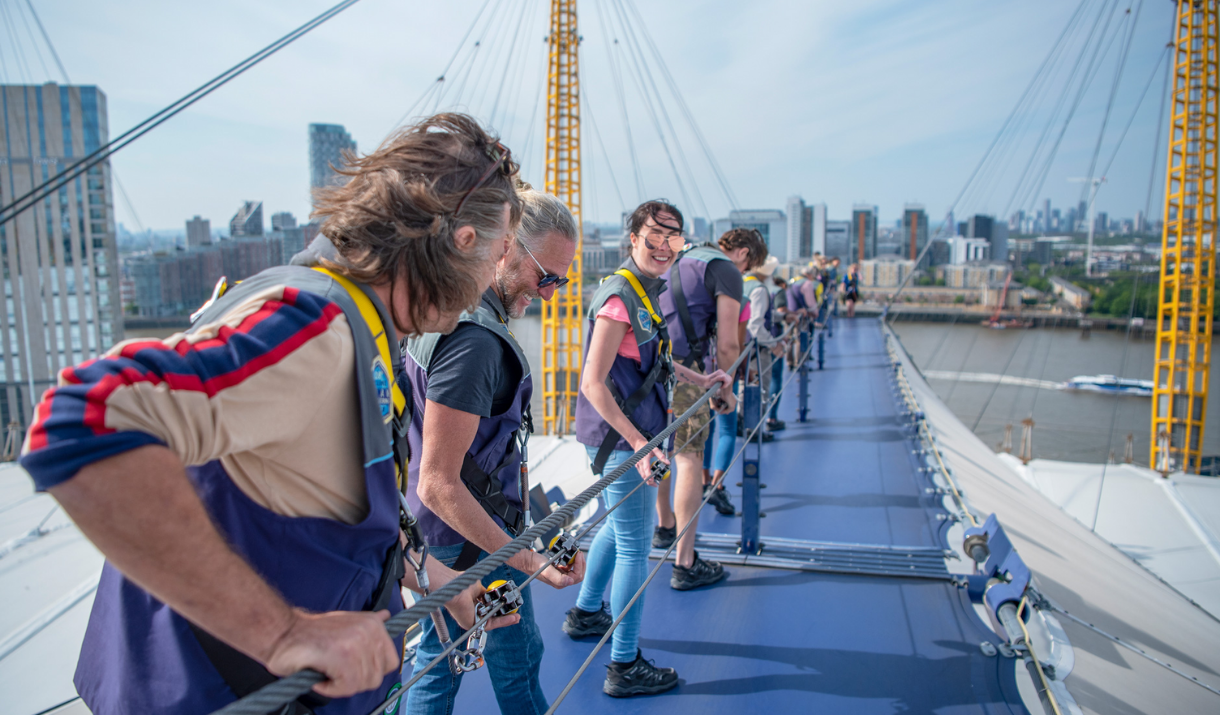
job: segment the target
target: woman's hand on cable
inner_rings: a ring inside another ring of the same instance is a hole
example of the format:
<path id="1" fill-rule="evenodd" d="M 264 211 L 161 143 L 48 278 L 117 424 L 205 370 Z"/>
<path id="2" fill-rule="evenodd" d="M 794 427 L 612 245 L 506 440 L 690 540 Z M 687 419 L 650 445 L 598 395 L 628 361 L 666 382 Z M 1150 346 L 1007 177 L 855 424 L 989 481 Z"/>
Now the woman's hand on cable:
<path id="1" fill-rule="evenodd" d="M 670 465 L 670 461 L 662 450 L 658 447 L 653 449 L 636 464 L 637 471 L 649 486 L 656 486 L 656 481 L 652 474 L 652 461 L 659 461 Z M 636 437 L 627 440 L 634 452 L 638 452 L 650 442 L 637 432 Z"/>
<path id="2" fill-rule="evenodd" d="M 578 552 L 572 565 L 568 567 L 560 567 L 553 565 L 548 565 L 549 561 L 547 555 L 536 552 L 531 549 L 525 549 L 514 556 L 509 562 L 512 567 L 526 574 L 530 575 L 547 565 L 537 579 L 557 589 L 561 589 L 578 584 L 583 580 L 585 569 L 584 553 Z"/>
<path id="3" fill-rule="evenodd" d="M 730 383 L 722 386 L 717 399 L 712 401 L 713 409 L 719 414 L 730 414 L 736 410 L 737 402 L 735 394 Z"/>
<path id="4" fill-rule="evenodd" d="M 275 675 L 285 676 L 309 667 L 326 675 L 327 679 L 312 688 L 319 694 L 329 698 L 343 698 L 378 687 L 388 673 L 401 667 L 401 656 L 383 625 L 390 616 L 387 610 L 372 612 L 334 612 L 314 614 L 295 608 L 289 628 L 277 639 L 265 661 L 266 668 Z"/>

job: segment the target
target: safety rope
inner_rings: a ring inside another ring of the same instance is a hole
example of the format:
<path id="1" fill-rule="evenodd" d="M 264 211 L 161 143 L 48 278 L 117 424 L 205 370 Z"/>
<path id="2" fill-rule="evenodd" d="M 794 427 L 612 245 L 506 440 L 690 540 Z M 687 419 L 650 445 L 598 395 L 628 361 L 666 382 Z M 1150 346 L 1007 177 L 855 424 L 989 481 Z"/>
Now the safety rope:
<path id="1" fill-rule="evenodd" d="M 1061 711 L 1046 676 L 1038 659 L 1022 615 L 1028 604 L 1028 595 L 1023 595 L 1017 610 L 1017 621 L 1023 633 L 1026 650 L 1030 656 L 1038 673 L 1044 690 L 1055 715 L 1063 715 Z"/>
<path id="2" fill-rule="evenodd" d="M 500 566 L 519 551 L 532 547 L 535 540 L 554 528 L 558 528 L 606 488 L 632 469 L 654 449 L 661 445 L 683 424 L 704 407 L 721 386 L 715 385 L 707 390 L 691 407 L 619 466 L 530 528 L 449 582 L 388 619 L 385 625 L 390 638 L 397 638 L 412 624 L 439 608 Z M 314 669 L 304 669 L 274 682 L 216 711 L 213 715 L 265 715 L 309 692 L 313 686 L 326 680 L 326 676 Z M 727 373 L 733 374 L 749 354 L 750 341 Z M 529 584 L 545 567 L 529 577 Z M 450 644 L 455 647 L 463 638 L 457 638 Z M 429 667 L 434 667 L 438 657 Z"/>
<path id="3" fill-rule="evenodd" d="M 622 611 L 605 633 L 545 714 L 552 715 L 588 668 L 599 651 L 608 641 L 622 620 L 627 615 L 667 560 L 674 549 L 698 517 L 703 507 L 707 505 L 711 497 L 720 486 L 737 460 L 743 455 L 746 448 L 762 428 L 765 423 L 764 415 L 779 399 L 798 373 L 794 370 L 782 386 L 760 410 L 758 422 L 745 437 L 743 444 L 731 460 L 728 469 L 711 483 L 699 507 L 676 535 L 673 541 L 643 583 L 635 592 Z M 797 362 L 801 364 L 810 358 L 815 342 L 811 340 L 809 346 Z M 815 327 L 810 335 L 815 335 L 819 329 Z M 765 377 L 760 372 L 759 377 L 760 381 Z M 743 349 L 743 356 L 748 353 Z M 625 497 L 619 503 L 626 501 Z"/>

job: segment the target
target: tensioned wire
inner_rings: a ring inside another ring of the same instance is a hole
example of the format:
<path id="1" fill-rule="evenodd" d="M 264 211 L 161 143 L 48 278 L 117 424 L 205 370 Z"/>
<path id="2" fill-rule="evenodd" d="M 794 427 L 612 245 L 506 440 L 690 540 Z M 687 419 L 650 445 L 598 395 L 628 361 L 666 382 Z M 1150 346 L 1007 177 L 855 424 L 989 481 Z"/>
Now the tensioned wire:
<path id="1" fill-rule="evenodd" d="M 608 641 L 618 626 L 632 608 L 666 562 L 676 546 L 698 518 L 703 507 L 707 505 L 715 489 L 719 488 L 733 466 L 765 424 L 764 415 L 779 399 L 783 393 L 799 373 L 792 371 L 780 390 L 773 395 L 766 405 L 760 405 L 759 421 L 745 437 L 742 447 L 736 453 L 724 473 L 710 484 L 699 507 L 678 533 L 655 567 L 651 571 L 645 581 L 635 592 L 622 611 L 596 645 L 545 714 L 552 715 L 567 696 L 592 662 L 600 650 Z M 798 364 L 802 364 L 809 359 L 815 343 L 811 340 L 809 346 L 798 360 Z M 766 377 L 759 371 L 760 382 Z M 811 335 L 816 335 L 819 329 L 815 328 Z M 625 502 L 629 494 L 618 503 Z M 743 356 L 749 353 L 743 350 Z M 698 432 L 687 443 L 694 439 Z"/>
<path id="2" fill-rule="evenodd" d="M 447 657 L 465 639 L 476 629 L 487 622 L 493 616 L 489 615 L 479 619 L 467 630 L 457 638 L 453 639 L 451 643 L 422 669 L 414 674 L 403 686 L 368 714 L 379 715 L 400 699 L 405 696 L 410 687 Z M 641 479 L 637 485 L 625 496 L 591 522 L 582 525 L 583 529 L 576 537 L 577 542 L 584 539 L 605 519 L 644 486 L 648 483 Z M 518 590 L 523 589 L 540 576 L 543 571 L 554 565 L 560 554 L 554 554 L 549 557 L 544 565 L 537 570 L 518 586 Z M 710 425 L 709 421 L 681 445 L 676 448 L 674 452 L 679 452 L 698 437 Z M 742 355 L 747 355 L 752 346 L 757 353 L 758 346 L 755 340 L 750 340 L 742 351 Z M 778 398 L 778 392 L 776 397 L 763 408 L 764 414 Z M 795 326 L 790 325 L 784 332 L 785 337 Z M 734 364 L 740 365 L 741 355 Z"/>
<path id="3" fill-rule="evenodd" d="M 709 389 L 685 412 L 624 462 L 585 490 L 503 546 L 449 582 L 388 619 L 384 625 L 390 637 L 396 638 L 404 633 L 408 626 L 426 617 L 503 564 L 513 555 L 532 546 L 535 540 L 553 528 L 558 528 L 586 504 L 634 467 L 702 408 L 721 387 L 717 384 Z M 216 711 L 212 715 L 261 715 L 277 709 L 310 691 L 313 686 L 326 680 L 326 675 L 312 669 L 304 669 L 276 681 Z M 748 345 L 727 372 L 732 375 L 749 354 Z M 452 646 L 460 642 L 460 638 L 454 640 Z"/>

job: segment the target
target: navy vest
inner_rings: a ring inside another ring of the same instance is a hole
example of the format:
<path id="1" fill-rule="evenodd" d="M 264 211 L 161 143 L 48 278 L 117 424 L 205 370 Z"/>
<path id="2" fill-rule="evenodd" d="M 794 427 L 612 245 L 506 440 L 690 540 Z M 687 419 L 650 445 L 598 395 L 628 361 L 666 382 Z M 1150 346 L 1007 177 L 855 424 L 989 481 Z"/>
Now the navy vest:
<path id="1" fill-rule="evenodd" d="M 625 305 L 641 358 L 640 362 L 616 354 L 608 376 L 623 399 L 629 398 L 644 382 L 656 360 L 669 360 L 666 324 L 658 326 L 653 322 L 645 306 L 627 279 L 619 275 L 612 274 L 602 281 L 593 297 L 587 314 L 588 326 L 585 338 L 585 358 L 586 362 L 597 314 L 611 297 L 619 297 Z M 665 380 L 657 380 L 651 393 L 628 417 L 647 436 L 654 436 L 668 425 L 669 398 Z M 587 399 L 579 390 L 575 415 L 577 441 L 587 446 L 600 447 L 611 428 Z M 629 257 L 621 266 L 636 276 L 655 309 L 658 305 L 658 299 L 665 285 L 663 280 L 650 278 L 640 272 Z M 630 446 L 624 438 L 615 445 L 614 450 L 631 450 Z"/>
<path id="2" fill-rule="evenodd" d="M 803 278 L 792 280 L 786 290 L 787 307 L 789 311 L 793 311 L 808 308 L 807 302 L 801 288 L 801 286 L 808 281 Z"/>
<path id="3" fill-rule="evenodd" d="M 660 302 L 663 315 L 669 328 L 675 360 L 699 370 L 711 369 L 712 340 L 717 320 L 716 302 L 706 287 L 705 278 L 708 265 L 713 260 L 728 260 L 727 256 L 718 249 L 700 246 L 675 255 L 674 263 L 662 277 L 666 282 L 667 289 L 661 294 Z M 694 334 L 688 336 L 673 293 L 679 289 L 672 272 L 677 268 L 682 292 L 685 299 Z M 702 365 L 691 365 L 696 354 L 703 354 Z"/>
<path id="4" fill-rule="evenodd" d="M 362 521 L 352 525 L 321 517 L 287 517 L 271 511 L 251 500 L 233 483 L 218 460 L 186 470 L 209 515 L 231 547 L 291 605 L 315 612 L 367 610 L 379 582 L 387 557 L 399 538 L 399 503 L 392 447 L 391 417 L 385 417 L 377 383 L 387 380 L 372 334 L 346 290 L 327 275 L 306 268 L 287 266 L 272 268 L 240 283 L 204 311 L 200 325 L 216 319 L 238 300 L 271 286 L 288 285 L 338 304 L 352 328 L 363 438 L 364 476 L 370 511 Z M 74 680 L 77 690 L 94 715 L 138 713 L 207 715 L 237 699 L 205 654 L 187 621 L 106 563 L 94 602 Z M 379 688 L 314 709 L 320 715 L 364 715 L 383 700 L 400 679 L 397 671 L 388 674 Z M 367 290 L 385 326 L 393 325 L 380 301 Z M 399 590 L 391 588 L 390 613 L 403 609 Z M 182 544 L 183 559 L 190 559 L 190 544 Z M 394 374 L 401 372 L 401 364 L 393 365 Z"/>
<path id="5" fill-rule="evenodd" d="M 499 481 L 501 491 L 509 503 L 518 509 L 522 506 L 519 483 L 520 466 L 522 457 L 517 441 L 518 431 L 522 429 L 532 396 L 532 378 L 527 360 L 504 321 L 506 317 L 498 297 L 489 288 L 476 311 L 462 314 L 459 323 L 473 323 L 497 336 L 504 343 L 506 360 L 516 360 L 522 377 L 511 407 L 502 413 L 482 419 L 468 452 L 480 469 Z M 406 370 L 414 394 L 419 396 L 408 433 L 412 454 L 422 454 L 422 433 L 429 364 L 442 334 L 429 334 L 408 340 L 406 351 Z M 407 497 L 428 543 L 433 546 L 447 546 L 465 542 L 466 538 L 451 528 L 439 517 L 422 504 L 417 492 L 419 459 L 413 459 L 410 466 Z M 493 517 L 499 526 L 505 526 L 501 518 Z"/>

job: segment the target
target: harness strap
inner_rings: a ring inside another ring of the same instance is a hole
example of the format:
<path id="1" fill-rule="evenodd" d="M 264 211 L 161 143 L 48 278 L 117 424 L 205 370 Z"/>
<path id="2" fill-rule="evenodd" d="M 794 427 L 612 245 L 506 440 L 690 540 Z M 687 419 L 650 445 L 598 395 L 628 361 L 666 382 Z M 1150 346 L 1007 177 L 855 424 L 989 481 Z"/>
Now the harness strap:
<path id="1" fill-rule="evenodd" d="M 671 268 L 670 274 L 673 285 L 673 297 L 678 314 L 690 351 L 686 356 L 679 357 L 679 361 L 688 368 L 700 370 L 707 350 L 710 335 L 698 336 L 697 331 L 690 313 L 682 282 L 679 266 L 682 254 L 676 254 Z"/>

